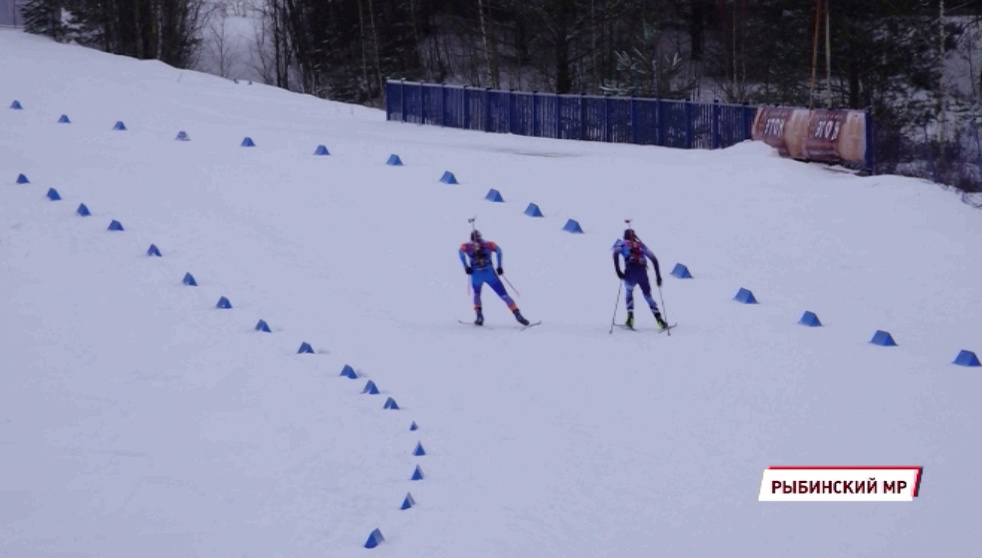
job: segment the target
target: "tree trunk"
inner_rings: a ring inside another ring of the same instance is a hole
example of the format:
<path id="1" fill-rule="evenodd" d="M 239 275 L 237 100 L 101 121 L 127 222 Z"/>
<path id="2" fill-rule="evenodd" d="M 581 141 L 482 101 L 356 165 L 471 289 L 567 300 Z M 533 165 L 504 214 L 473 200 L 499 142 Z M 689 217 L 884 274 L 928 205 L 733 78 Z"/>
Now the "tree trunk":
<path id="1" fill-rule="evenodd" d="M 831 84 L 832 80 L 831 67 L 831 37 L 830 24 L 831 22 L 829 10 L 829 0 L 824 0 L 825 22 L 825 36 L 826 58 L 825 62 L 826 66 L 826 104 L 828 109 L 832 109 L 832 95 Z"/>
<path id="2" fill-rule="evenodd" d="M 698 0 L 691 0 L 691 12 L 689 20 L 690 52 L 690 58 L 694 61 L 701 61 L 703 56 L 703 41 L 705 24 L 702 3 Z M 736 11 L 736 6 L 734 6 L 734 14 Z"/>
<path id="3" fill-rule="evenodd" d="M 489 36 L 488 26 L 484 0 L 478 0 L 479 23 L 485 56 L 486 72 L 489 86 L 498 89 L 499 83 L 497 56 L 495 45 L 493 38 Z"/>
<path id="4" fill-rule="evenodd" d="M 554 53 L 555 85 L 557 94 L 565 94 L 570 92 L 572 88 L 572 78 L 570 64 L 570 36 L 571 0 L 560 0 L 554 22 L 556 30 L 555 37 Z"/>
<path id="5" fill-rule="evenodd" d="M 602 79 L 600 71 L 600 65 L 598 57 L 599 50 L 598 43 L 598 26 L 596 14 L 596 0 L 591 0 L 590 11 L 591 45 L 591 69 L 593 85 L 594 88 L 599 88 L 602 83 Z"/>
<path id="6" fill-rule="evenodd" d="M 378 30 L 375 21 L 373 1 L 368 0 L 369 21 L 372 33 L 374 47 L 375 69 L 377 77 L 379 95 L 384 95 L 384 80 L 381 65 L 381 54 L 380 56 L 381 46 L 379 39 Z"/>
<path id="7" fill-rule="evenodd" d="M 416 54 L 417 62 L 420 66 L 426 79 L 430 80 L 430 73 L 423 52 L 423 47 L 418 23 L 417 8 L 417 0 L 409 0 L 411 25 L 414 47 Z"/>
<path id="8" fill-rule="evenodd" d="M 856 109 L 861 108 L 860 87 L 861 82 L 860 77 L 860 68 L 858 64 L 854 63 L 850 63 L 848 70 L 848 84 L 849 108 Z"/>
<path id="9" fill-rule="evenodd" d="M 945 77 L 944 73 L 945 49 L 945 0 L 940 0 L 939 5 L 938 28 L 938 60 L 937 64 L 939 74 L 937 100 L 937 109 L 939 121 L 938 132 L 938 141 L 941 148 L 941 152 L 944 153 L 943 145 L 946 140 L 946 124 L 947 118 L 945 104 Z"/>
<path id="10" fill-rule="evenodd" d="M 362 0 L 358 0 L 357 5 L 359 21 L 359 40 L 361 55 L 361 59 L 363 86 L 367 97 L 371 98 L 371 89 L 369 73 L 369 69 L 365 28 L 363 2 Z"/>

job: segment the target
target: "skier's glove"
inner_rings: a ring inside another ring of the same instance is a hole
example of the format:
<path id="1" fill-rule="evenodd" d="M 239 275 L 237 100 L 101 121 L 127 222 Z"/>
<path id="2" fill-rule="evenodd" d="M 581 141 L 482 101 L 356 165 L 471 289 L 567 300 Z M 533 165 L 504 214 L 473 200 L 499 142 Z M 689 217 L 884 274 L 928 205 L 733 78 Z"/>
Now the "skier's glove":
<path id="1" fill-rule="evenodd" d="M 662 285 L 662 277 L 658 276 L 656 279 L 656 285 L 657 287 L 661 287 Z"/>
<path id="2" fill-rule="evenodd" d="M 623 272 L 619 269 L 615 270 L 617 275 L 619 279 L 623 280 L 625 276 Z"/>
<path id="3" fill-rule="evenodd" d="M 469 266 L 465 266 L 465 273 L 469 275 L 473 274 L 472 273 L 472 268 Z"/>
<path id="4" fill-rule="evenodd" d="M 496 270 L 496 273 L 499 275 L 503 275 L 504 273 L 503 268 L 499 266 Z"/>

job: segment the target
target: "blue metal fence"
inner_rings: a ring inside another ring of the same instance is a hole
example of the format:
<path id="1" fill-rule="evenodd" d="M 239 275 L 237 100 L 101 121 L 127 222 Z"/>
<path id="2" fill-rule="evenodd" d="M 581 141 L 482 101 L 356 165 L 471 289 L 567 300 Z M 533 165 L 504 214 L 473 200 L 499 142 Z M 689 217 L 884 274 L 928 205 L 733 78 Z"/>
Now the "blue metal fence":
<path id="1" fill-rule="evenodd" d="M 530 92 L 507 91 L 400 81 L 387 81 L 385 99 L 387 120 L 540 137 L 707 149 L 726 147 L 751 138 L 751 129 L 757 106 L 621 97 L 565 95 Z"/>

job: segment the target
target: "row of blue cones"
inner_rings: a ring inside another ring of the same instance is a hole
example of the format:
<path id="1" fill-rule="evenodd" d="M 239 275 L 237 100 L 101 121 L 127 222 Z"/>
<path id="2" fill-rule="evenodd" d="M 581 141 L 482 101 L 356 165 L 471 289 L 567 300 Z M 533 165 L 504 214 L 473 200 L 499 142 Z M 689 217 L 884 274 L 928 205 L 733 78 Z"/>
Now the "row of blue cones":
<path id="1" fill-rule="evenodd" d="M 977 356 L 974 352 L 962 349 L 951 363 L 963 366 L 982 366 Z M 892 336 L 888 331 L 880 330 L 876 330 L 868 343 L 880 346 L 897 346 L 897 344 Z M 734 300 L 746 304 L 758 304 L 757 299 L 750 290 L 744 288 L 740 288 L 734 297 Z M 817 315 L 811 311 L 805 311 L 797 323 L 811 327 L 821 327 L 822 324 Z"/>
<path id="2" fill-rule="evenodd" d="M 314 155 L 330 155 L 328 149 L 323 145 L 318 145 L 315 150 Z M 118 121 L 113 125 L 112 129 L 116 131 L 127 131 L 128 129 L 123 121 Z M 242 141 L 240 145 L 243 147 L 255 147 L 256 145 L 253 139 L 247 136 Z M 179 131 L 175 139 L 179 141 L 190 141 L 190 137 L 186 131 Z M 57 123 L 66 124 L 72 124 L 71 120 L 65 113 L 58 118 Z M 16 110 L 23 110 L 23 106 L 18 100 L 14 100 L 10 108 Z"/>
<path id="3" fill-rule="evenodd" d="M 364 546 L 368 548 L 374 548 L 385 540 L 379 528 L 375 528 L 370 535 Z M 372 380 L 368 380 L 361 393 L 363 394 L 376 395 L 381 393 L 376 383 Z M 411 493 L 407 492 L 400 506 L 400 510 L 406 510 L 415 506 L 416 502 Z M 351 365 L 345 364 L 341 371 L 340 376 L 355 379 L 360 377 Z M 396 400 L 389 395 L 382 406 L 384 410 L 401 410 Z M 197 287 L 199 281 L 188 271 L 182 279 L 182 285 Z M 163 257 L 162 251 L 153 242 L 146 251 L 147 257 Z M 421 467 L 417 464 L 410 476 L 410 481 L 420 481 L 425 478 Z M 260 319 L 254 329 L 259 332 L 270 333 L 273 331 L 264 319 Z M 232 305 L 229 299 L 225 296 L 220 296 L 215 308 L 224 309 L 231 309 Z M 315 352 L 310 343 L 303 341 L 298 349 L 297 354 L 311 354 Z M 426 452 L 421 442 L 417 443 L 411 454 L 415 457 L 425 456 Z M 119 220 L 112 220 L 108 228 L 111 231 L 125 231 L 123 226 Z M 91 216 L 91 212 L 83 202 L 75 212 L 81 216 L 86 217 Z M 62 199 L 59 193 L 54 188 L 50 188 L 46 196 L 53 201 L 58 201 Z M 17 184 L 29 184 L 27 177 L 22 174 L 17 179 Z M 419 427 L 413 420 L 408 430 L 416 432 Z"/>
<path id="4" fill-rule="evenodd" d="M 364 545 L 365 548 L 374 548 L 384 541 L 380 528 L 376 528 L 370 534 Z M 375 382 L 369 379 L 361 391 L 362 394 L 377 395 L 381 393 Z M 411 493 L 407 491 L 399 510 L 406 510 L 415 506 L 416 502 Z M 340 376 L 354 379 L 358 378 L 357 372 L 349 365 L 345 365 L 341 371 Z M 421 467 L 417 464 L 409 478 L 410 481 L 420 481 L 425 478 Z M 383 405 L 383 409 L 392 410 L 400 410 L 399 406 L 390 395 Z M 428 455 L 421 442 L 418 442 L 411 454 L 415 457 Z M 416 432 L 419 428 L 416 422 L 412 420 L 409 430 Z"/>
<path id="5" fill-rule="evenodd" d="M 369 549 L 375 548 L 385 540 L 379 527 L 371 532 L 363 546 Z M 375 382 L 369 378 L 361 392 L 362 394 L 375 395 L 382 394 Z M 411 492 L 407 492 L 399 508 L 401 510 L 406 510 L 415 506 L 416 502 Z M 354 368 L 346 364 L 341 371 L 340 376 L 352 379 L 358 379 L 359 375 Z M 410 476 L 409 481 L 422 481 L 425 477 L 421 467 L 417 464 Z M 390 410 L 401 410 L 393 397 L 388 396 L 383 405 L 383 409 Z M 428 455 L 421 442 L 418 442 L 412 452 L 413 457 L 420 457 Z M 419 428 L 416 422 L 412 421 L 409 428 L 410 431 L 417 431 Z M 303 352 L 303 345 L 300 352 Z"/>
<path id="6" fill-rule="evenodd" d="M 577 234 L 581 234 L 584 232 L 580 224 L 575 219 L 568 219 L 561 230 L 568 232 Z M 492 187 L 485 196 L 485 200 L 496 203 L 502 203 L 505 201 L 500 191 Z M 523 212 L 527 216 L 539 218 L 544 217 L 543 213 L 538 205 L 534 203 L 530 203 Z M 455 185 L 460 183 L 451 171 L 445 171 L 439 181 L 445 184 Z M 391 154 L 385 164 L 395 166 L 402 166 L 403 162 L 397 154 Z"/>

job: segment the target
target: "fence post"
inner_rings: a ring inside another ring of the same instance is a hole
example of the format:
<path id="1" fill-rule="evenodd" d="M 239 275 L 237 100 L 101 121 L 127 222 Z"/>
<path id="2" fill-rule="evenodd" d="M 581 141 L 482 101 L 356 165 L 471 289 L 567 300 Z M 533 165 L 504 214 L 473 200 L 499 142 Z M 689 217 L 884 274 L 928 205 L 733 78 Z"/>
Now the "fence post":
<path id="1" fill-rule="evenodd" d="M 603 112 L 604 128 L 602 134 L 602 141 L 606 142 L 610 142 L 611 129 L 610 122 L 610 97 L 609 93 L 604 93 L 604 107 Z"/>
<path id="2" fill-rule="evenodd" d="M 490 87 L 485 87 L 482 93 L 482 106 L 483 112 L 482 117 L 482 126 L 484 132 L 491 132 L 491 122 L 490 95 Z"/>
<path id="3" fill-rule="evenodd" d="M 420 93 L 420 124 L 425 126 L 426 122 L 426 94 L 428 90 L 422 81 L 419 85 Z"/>
<path id="4" fill-rule="evenodd" d="M 579 96 L 580 116 L 580 136 L 578 139 L 582 140 L 586 140 L 588 136 L 587 129 L 587 120 L 586 116 L 587 112 L 587 97 L 582 95 Z"/>
<path id="5" fill-rule="evenodd" d="M 876 173 L 875 148 L 874 144 L 875 140 L 874 127 L 874 121 L 872 115 L 871 110 L 868 106 L 865 111 L 865 129 L 866 141 L 865 164 L 871 175 Z"/>
<path id="6" fill-rule="evenodd" d="M 538 106 L 539 102 L 538 97 L 538 92 L 534 90 L 532 93 L 532 137 L 539 137 L 540 124 L 538 114 Z"/>
<path id="7" fill-rule="evenodd" d="M 630 99 L 630 114 L 631 136 L 631 144 L 638 144 L 638 125 L 636 101 L 635 97 L 632 95 Z"/>
<path id="8" fill-rule="evenodd" d="M 744 103 L 743 102 L 742 119 L 743 132 L 743 140 L 752 139 L 752 130 L 753 122 L 756 110 Z"/>
<path id="9" fill-rule="evenodd" d="M 712 106 L 711 119 L 712 149 L 717 149 L 722 147 L 721 129 L 721 125 L 720 121 L 721 117 L 721 107 L 718 99 L 715 98 Z"/>
<path id="10" fill-rule="evenodd" d="M 562 95 L 557 94 L 555 97 L 555 119 L 556 139 L 562 139 L 562 103 L 563 99 Z"/>
<path id="11" fill-rule="evenodd" d="M 403 77 L 400 82 L 401 116 L 401 122 L 407 122 L 406 107 L 406 99 L 405 80 Z"/>
<path id="12" fill-rule="evenodd" d="M 663 108 L 661 99 L 655 97 L 654 101 L 655 105 L 655 132 L 656 130 L 655 144 L 659 146 L 664 146 L 664 133 L 663 126 L 664 122 L 663 113 Z"/>
<path id="13" fill-rule="evenodd" d="M 684 110 L 686 122 L 685 124 L 686 140 L 686 149 L 692 149 L 693 145 L 693 104 L 688 99 L 684 101 Z"/>
<path id="14" fill-rule="evenodd" d="M 462 87 L 463 109 L 463 129 L 470 129 L 470 104 L 469 100 L 468 89 L 466 85 Z"/>
<path id="15" fill-rule="evenodd" d="M 392 120 L 392 99 L 390 83 L 386 80 L 384 88 L 384 97 L 386 116 L 386 121 Z"/>
<path id="16" fill-rule="evenodd" d="M 508 134 L 515 134 L 515 87 L 508 87 Z"/>
<path id="17" fill-rule="evenodd" d="M 445 83 L 441 85 L 441 114 L 440 125 L 444 127 L 446 126 L 446 118 L 447 108 L 446 108 L 448 93 L 447 88 Z"/>

